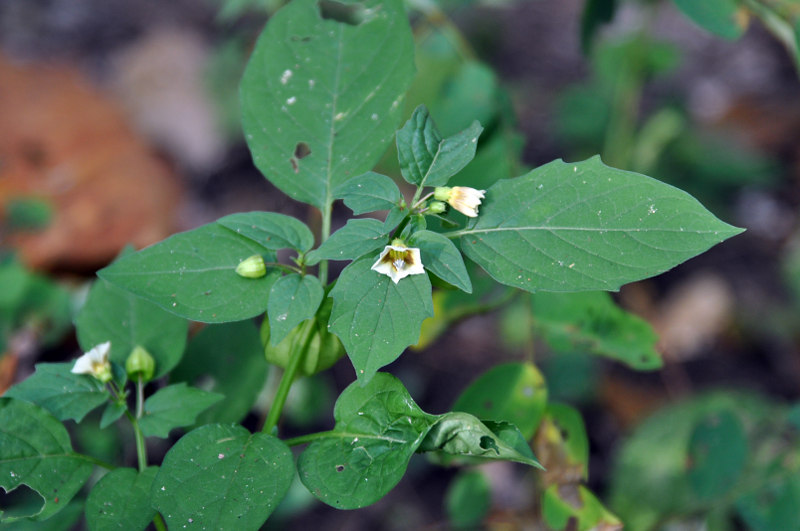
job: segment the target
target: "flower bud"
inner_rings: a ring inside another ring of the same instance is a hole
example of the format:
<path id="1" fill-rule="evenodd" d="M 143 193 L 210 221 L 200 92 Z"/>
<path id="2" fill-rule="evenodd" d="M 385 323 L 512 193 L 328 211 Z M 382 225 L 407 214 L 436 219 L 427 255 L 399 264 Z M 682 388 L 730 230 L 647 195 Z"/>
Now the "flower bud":
<path id="1" fill-rule="evenodd" d="M 266 275 L 266 268 L 264 260 L 261 255 L 253 255 L 242 261 L 236 266 L 236 273 L 241 276 L 247 278 L 260 278 Z"/>
<path id="2" fill-rule="evenodd" d="M 478 208 L 485 196 L 485 190 L 478 190 L 473 188 L 455 186 L 457 187 L 437 187 L 434 192 L 434 199 L 446 202 L 456 210 L 469 217 L 478 217 Z"/>
<path id="3" fill-rule="evenodd" d="M 445 212 L 446 208 L 446 204 L 441 201 L 432 201 L 428 207 L 428 211 L 433 214 L 440 214 Z"/>
<path id="4" fill-rule="evenodd" d="M 125 368 L 129 378 L 133 380 L 138 380 L 140 376 L 143 381 L 148 381 L 152 379 L 155 371 L 155 361 L 148 351 L 138 344 L 133 350 L 127 359 L 125 364 Z"/>

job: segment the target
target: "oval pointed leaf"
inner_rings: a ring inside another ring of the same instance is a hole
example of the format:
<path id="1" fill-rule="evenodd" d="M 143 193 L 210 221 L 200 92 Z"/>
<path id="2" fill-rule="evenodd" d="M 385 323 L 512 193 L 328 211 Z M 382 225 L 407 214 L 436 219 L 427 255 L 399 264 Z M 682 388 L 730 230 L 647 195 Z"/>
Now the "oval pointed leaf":
<path id="1" fill-rule="evenodd" d="M 340 186 L 334 191 L 334 197 L 343 199 L 345 205 L 349 207 L 355 215 L 381 210 L 388 210 L 398 205 L 402 198 L 402 194 L 394 181 L 390 177 L 373 172 L 368 172 L 363 175 L 351 179 Z"/>
<path id="2" fill-rule="evenodd" d="M 345 389 L 337 400 L 334 410 L 335 428 L 324 437 L 311 443 L 298 458 L 298 473 L 303 484 L 320 500 L 338 509 L 354 509 L 369 505 L 380 499 L 396 485 L 404 474 L 410 459 L 436 418 L 422 411 L 416 404 L 400 381 L 387 373 L 378 373 L 365 387 L 356 382 Z"/>
<path id="3" fill-rule="evenodd" d="M 154 378 L 159 378 L 175 367 L 180 360 L 185 348 L 188 328 L 188 322 L 184 319 L 171 314 L 155 304 L 112 285 L 103 280 L 97 280 L 92 287 L 87 300 L 76 319 L 76 329 L 81 348 L 86 351 L 103 342 L 111 341 L 110 359 L 123 366 L 129 355 L 136 346 L 143 346 L 156 361 Z"/>
<path id="4" fill-rule="evenodd" d="M 268 276 L 257 279 L 243 278 L 234 271 L 239 262 L 255 254 L 274 257 L 268 249 L 215 223 L 211 223 L 193 230 L 174 235 L 161 242 L 120 259 L 97 273 L 102 279 L 155 303 L 170 312 L 195 321 L 215 323 L 247 319 L 263 313 L 266 309 L 268 295 L 274 279 Z"/>
<path id="5" fill-rule="evenodd" d="M 445 236 L 431 231 L 423 230 L 414 233 L 410 242 L 411 246 L 419 248 L 424 267 L 446 282 L 468 293 L 472 293 L 472 284 L 461 254 L 453 243 Z"/>
<path id="6" fill-rule="evenodd" d="M 349 179 L 372 169 L 385 151 L 403 111 L 402 98 L 414 74 L 413 40 L 402 2 L 395 0 L 366 0 L 358 4 L 341 4 L 360 15 L 358 23 L 341 22 L 325 9 L 329 2 L 298 0 L 290 3 L 273 16 L 257 43 L 244 75 L 240 90 L 243 126 L 255 164 L 272 183 L 292 198 L 322 208 L 333 200 L 333 189 Z"/>
<path id="7" fill-rule="evenodd" d="M 360 380 L 366 382 L 382 367 L 395 360 L 407 347 L 419 341 L 421 324 L 425 318 L 433 316 L 433 307 L 430 282 L 426 274 L 411 275 L 402 279 L 396 284 L 387 276 L 374 271 L 370 268 L 378 256 L 366 256 L 346 266 L 330 294 L 334 300 L 334 304 L 328 328 L 340 338 Z"/>
<path id="8" fill-rule="evenodd" d="M 36 365 L 36 372 L 25 380 L 11 387 L 3 396 L 27 401 L 37 405 L 52 413 L 55 417 L 62 421 L 70 419 L 80 422 L 91 411 L 100 406 L 110 399 L 110 395 L 104 385 L 91 376 L 70 373 L 74 363 L 41 363 Z"/>
<path id="9" fill-rule="evenodd" d="M 640 174 L 616 169 L 604 165 L 598 157 L 572 164 L 556 161 L 540 167 L 521 177 L 500 181 L 489 189 L 475 227 L 450 235 L 459 235 L 463 252 L 499 282 L 529 291 L 571 291 L 616 290 L 623 284 L 661 273 L 743 231 L 718 220 L 691 196 L 680 190 Z"/>
<path id="10" fill-rule="evenodd" d="M 200 427 L 185 435 L 169 450 L 153 483 L 151 492 L 153 507 L 161 512 L 170 528 L 180 528 L 185 524 L 198 523 L 209 529 L 226 529 L 257 530 L 275 509 L 288 490 L 294 476 L 294 465 L 290 449 L 277 438 L 261 433 L 251 434 L 241 426 L 213 424 Z"/>
<path id="11" fill-rule="evenodd" d="M 274 284 L 270 293 L 267 309 L 270 327 L 270 344 L 274 346 L 287 336 L 289 332 L 302 322 L 314 316 L 323 298 L 324 290 L 318 279 L 309 275 L 303 276 L 292 274 L 280 278 Z"/>
<path id="12" fill-rule="evenodd" d="M 143 435 L 164 438 L 169 437 L 169 432 L 174 428 L 192 425 L 199 414 L 224 398 L 221 394 L 206 391 L 188 386 L 184 382 L 164 387 L 148 398 L 144 404 L 144 415 L 138 420 Z"/>
<path id="13" fill-rule="evenodd" d="M 26 485 L 41 495 L 45 502 L 40 511 L 28 516 L 37 521 L 51 517 L 65 507 L 86 482 L 91 474 L 93 466 L 87 458 L 73 452 L 66 428 L 55 418 L 38 406 L 19 400 L 0 397 L 0 487 L 9 493 L 21 485 Z M 13 518 L 0 518 L 4 522 L 11 522 Z"/>
<path id="14" fill-rule="evenodd" d="M 301 252 L 307 252 L 314 244 L 314 237 L 310 230 L 304 223 L 293 217 L 271 212 L 249 212 L 229 215 L 219 219 L 217 223 L 259 244 L 265 248 L 275 251 L 286 248 L 291 248 Z"/>
<path id="15" fill-rule="evenodd" d="M 86 518 L 89 528 L 94 531 L 118 530 L 124 522 L 124 528 L 134 531 L 144 530 L 155 516 L 156 512 L 151 506 L 150 495 L 152 483 L 158 471 L 158 467 L 149 467 L 140 473 L 132 468 L 119 468 L 108 473 L 96 483 L 86 501 Z"/>
<path id="16" fill-rule="evenodd" d="M 388 242 L 388 233 L 392 228 L 387 228 L 379 220 L 371 219 L 350 219 L 346 225 L 337 231 L 318 248 L 308 253 L 306 263 L 313 266 L 322 260 L 353 260 L 365 254 L 383 248 Z"/>

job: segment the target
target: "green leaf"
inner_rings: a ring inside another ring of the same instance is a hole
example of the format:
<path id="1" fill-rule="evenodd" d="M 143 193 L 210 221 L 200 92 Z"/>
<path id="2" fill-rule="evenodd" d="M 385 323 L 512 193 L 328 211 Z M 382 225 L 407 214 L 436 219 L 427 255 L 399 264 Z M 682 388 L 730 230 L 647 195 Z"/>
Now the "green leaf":
<path id="1" fill-rule="evenodd" d="M 224 398 L 221 394 L 209 392 L 188 386 L 182 382 L 161 389 L 147 399 L 144 404 L 144 414 L 138 423 L 144 435 L 162 438 L 167 438 L 171 429 L 192 425 L 199 414 Z"/>
<path id="2" fill-rule="evenodd" d="M 252 407 L 267 377 L 268 366 L 264 359 L 262 346 L 257 329 L 250 321 L 238 322 L 207 326 L 194 337 L 189 344 L 186 355 L 181 363 L 170 375 L 171 382 L 185 382 L 203 389 L 223 394 L 226 398 L 199 415 L 198 420 L 200 424 L 216 422 L 225 423 L 236 423 L 242 421 Z"/>
<path id="3" fill-rule="evenodd" d="M 102 280 L 98 280 L 93 284 L 86 302 L 77 317 L 75 323 L 78 339 L 82 349 L 86 351 L 101 343 L 111 341 L 110 359 L 123 366 L 134 348 L 138 346 L 144 347 L 156 362 L 154 378 L 161 377 L 177 365 L 185 349 L 188 325 L 186 320 L 168 313 L 155 304 L 132 294 Z"/>
<path id="4" fill-rule="evenodd" d="M 272 183 L 289 196 L 322 209 L 332 201 L 334 189 L 349 179 L 372 169 L 387 148 L 403 110 L 402 99 L 414 73 L 413 40 L 402 2 L 395 0 L 369 0 L 344 6 L 359 15 L 359 24 L 336 21 L 325 8 L 330 3 L 314 0 L 295 0 L 273 15 L 258 41 L 247 67 L 240 89 L 243 126 L 255 164 Z"/>
<path id="5" fill-rule="evenodd" d="M 737 0 L 673 0 L 674 4 L 689 18 L 696 24 L 706 30 L 720 37 L 731 40 L 735 40 L 741 36 L 746 28 L 746 18 L 739 15 L 740 6 Z"/>
<path id="6" fill-rule="evenodd" d="M 461 254 L 453 243 L 446 236 L 430 231 L 422 230 L 414 233 L 410 241 L 410 245 L 419 248 L 423 265 L 441 279 L 468 293 L 472 293 L 472 285 Z"/>
<path id="7" fill-rule="evenodd" d="M 250 212 L 229 215 L 217 220 L 219 224 L 257 243 L 267 249 L 275 251 L 286 248 L 294 249 L 300 252 L 307 252 L 314 244 L 314 237 L 309 228 L 296 218 L 273 212 Z"/>
<path id="8" fill-rule="evenodd" d="M 491 506 L 491 490 L 489 482 L 485 475 L 478 470 L 464 470 L 459 472 L 448 488 L 445 497 L 445 506 L 449 521 L 454 528 L 468 528 L 472 529 L 479 525 L 488 513 Z"/>
<path id="9" fill-rule="evenodd" d="M 123 526 L 131 531 L 144 530 L 155 516 L 156 512 L 151 506 L 150 494 L 152 483 L 158 471 L 158 467 L 152 466 L 139 473 L 134 468 L 118 468 L 108 473 L 95 484 L 86 501 L 86 518 L 89 528 L 94 531 L 115 530 Z"/>
<path id="10" fill-rule="evenodd" d="M 0 486 L 9 493 L 21 485 L 27 485 L 42 496 L 44 503 L 39 512 L 28 516 L 37 521 L 51 517 L 65 507 L 86 482 L 91 474 L 93 466 L 86 458 L 73 452 L 68 433 L 61 423 L 42 408 L 24 401 L 3 397 L 0 401 Z M 0 518 L 4 524 L 17 518 Z"/>
<path id="11" fill-rule="evenodd" d="M 200 427 L 183 436 L 167 453 L 152 486 L 151 492 L 153 507 L 161 513 L 170 528 L 178 528 L 194 522 L 211 529 L 257 530 L 275 509 L 288 490 L 294 476 L 294 465 L 290 449 L 277 438 L 263 433 L 251 434 L 241 426 L 213 424 Z"/>
<path id="12" fill-rule="evenodd" d="M 379 210 L 388 210 L 398 205 L 403 197 L 395 182 L 389 177 L 371 171 L 349 180 L 334 190 L 334 197 L 343 199 L 344 203 L 353 211 L 354 215 L 358 215 Z"/>
<path id="13" fill-rule="evenodd" d="M 555 293 L 541 292 L 531 295 L 534 317 L 534 330 L 555 350 L 561 352 L 587 351 L 593 354 L 620 360 L 636 370 L 652 370 L 662 367 L 662 359 L 656 348 L 658 338 L 649 323 L 617 306 L 607 292 Z"/>
<path id="14" fill-rule="evenodd" d="M 248 319 L 266 311 L 267 299 L 273 280 L 269 276 L 257 279 L 242 278 L 234 271 L 239 262 L 255 254 L 262 254 L 273 260 L 272 252 L 249 239 L 238 235 L 215 222 L 190 231 L 174 235 L 161 242 L 133 254 L 123 257 L 98 273 L 102 279 L 155 303 L 170 312 L 195 321 L 215 323 Z"/>
<path id="15" fill-rule="evenodd" d="M 398 131 L 396 139 L 401 172 L 407 182 L 420 186 L 444 186 L 450 178 L 463 168 L 474 158 L 478 138 L 483 129 L 476 120 L 467 129 L 453 136 L 443 139 L 424 105 L 420 105 L 414 112 L 402 129 Z"/>
<path id="16" fill-rule="evenodd" d="M 421 323 L 425 318 L 433 316 L 433 307 L 430 282 L 426 274 L 414 275 L 403 278 L 396 284 L 387 276 L 370 270 L 375 257 L 366 256 L 348 265 L 342 272 L 330 295 L 335 300 L 329 324 L 330 330 L 340 338 L 360 380 L 365 383 L 382 367 L 395 360 L 406 347 L 419 341 Z"/>
<path id="17" fill-rule="evenodd" d="M 308 253 L 306 263 L 313 266 L 322 260 L 353 260 L 367 253 L 383 248 L 388 242 L 388 233 L 392 229 L 384 227 L 384 224 L 377 220 L 369 218 L 370 219 L 350 219 L 345 226 L 337 231 L 318 248 Z"/>
<path id="18" fill-rule="evenodd" d="M 543 496 L 542 509 L 543 517 L 549 529 L 560 531 L 565 530 L 588 531 L 598 529 L 622 529 L 622 523 L 618 518 L 607 510 L 591 491 L 581 485 L 569 484 L 564 485 L 554 484 L 547 489 Z"/>
<path id="19" fill-rule="evenodd" d="M 572 164 L 554 161 L 518 178 L 500 181 L 486 192 L 486 199 L 475 227 L 452 234 L 461 236 L 461 250 L 499 282 L 530 291 L 571 291 L 616 290 L 623 284 L 661 273 L 742 231 L 718 220 L 691 196 L 675 188 L 642 175 L 605 166 L 597 156 L 586 161 Z"/>
<path id="20" fill-rule="evenodd" d="M 710 500 L 723 495 L 733 487 L 743 471 L 748 458 L 748 444 L 746 435 L 739 419 L 729 411 L 721 411 L 703 418 L 694 428 L 689 441 L 687 465 L 689 481 L 694 491 L 701 499 Z"/>
<path id="21" fill-rule="evenodd" d="M 516 425 L 526 440 L 532 438 L 544 414 L 547 403 L 547 388 L 542 375 L 534 365 L 529 363 L 507 363 L 493 367 L 484 373 L 462 392 L 452 409 L 458 411 L 469 413 L 483 420 L 507 421 Z"/>
<path id="22" fill-rule="evenodd" d="M 267 308 L 270 327 L 270 344 L 274 346 L 287 336 L 289 332 L 302 322 L 314 316 L 323 298 L 324 290 L 318 279 L 310 275 L 301 276 L 296 274 L 292 274 L 279 278 L 271 289 Z"/>
<path id="23" fill-rule="evenodd" d="M 91 411 L 110 400 L 110 396 L 104 385 L 91 376 L 70 373 L 74 363 L 43 363 L 37 364 L 35 373 L 23 381 L 13 386 L 5 393 L 5 397 L 23 400 L 37 405 L 48 411 L 61 421 L 70 419 L 80 422 Z"/>
<path id="24" fill-rule="evenodd" d="M 579 411 L 565 404 L 550 402 L 547 407 L 546 418 L 555 431 L 551 436 L 551 439 L 556 439 L 561 446 L 565 465 L 579 469 L 583 478 L 588 479 L 589 449 L 589 442 L 584 423 Z"/>
<path id="25" fill-rule="evenodd" d="M 492 460 L 504 460 L 518 462 L 539 468 L 543 468 L 530 452 L 523 453 L 506 441 L 508 431 L 502 438 L 474 416 L 463 412 L 451 412 L 440 416 L 436 423 L 428 433 L 420 448 L 419 452 L 439 452 L 453 456 L 474 457 Z"/>
<path id="26" fill-rule="evenodd" d="M 127 411 L 127 405 L 123 402 L 112 401 L 108 403 L 102 414 L 99 425 L 100 429 L 104 429 L 115 422 L 117 420 Z"/>
<path id="27" fill-rule="evenodd" d="M 386 373 L 378 373 L 364 386 L 354 383 L 347 387 L 339 397 L 334 408 L 335 428 L 310 444 L 298 458 L 298 473 L 303 484 L 320 500 L 338 509 L 354 509 L 372 504 L 389 492 L 402 478 L 410 459 L 436 418 L 422 411 L 415 403 L 399 380 Z"/>

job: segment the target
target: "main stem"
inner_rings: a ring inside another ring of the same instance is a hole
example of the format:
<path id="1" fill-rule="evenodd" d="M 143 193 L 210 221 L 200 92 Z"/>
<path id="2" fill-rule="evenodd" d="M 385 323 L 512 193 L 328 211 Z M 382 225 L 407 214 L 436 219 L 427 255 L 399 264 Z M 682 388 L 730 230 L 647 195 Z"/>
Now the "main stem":
<path id="1" fill-rule="evenodd" d="M 289 362 L 283 374 L 263 427 L 261 432 L 269 433 L 276 427 L 279 420 L 289 392 L 300 365 L 303 360 L 313 338 L 313 333 L 314 319 L 306 321 L 302 333 L 298 335 L 292 346 Z"/>
<path id="2" fill-rule="evenodd" d="M 332 207 L 332 200 L 328 200 L 321 212 L 322 216 L 322 220 L 320 240 L 320 244 L 324 243 L 329 238 L 331 229 Z M 328 270 L 328 260 L 322 260 L 319 265 L 319 280 L 323 286 L 327 286 Z"/>
<path id="3" fill-rule="evenodd" d="M 127 414 L 134 430 L 137 452 L 137 456 L 139 472 L 144 471 L 147 466 L 147 459 L 145 439 L 140 427 L 138 421 L 143 415 L 143 397 L 144 383 L 140 375 L 136 387 L 136 412 L 135 417 L 128 412 Z"/>

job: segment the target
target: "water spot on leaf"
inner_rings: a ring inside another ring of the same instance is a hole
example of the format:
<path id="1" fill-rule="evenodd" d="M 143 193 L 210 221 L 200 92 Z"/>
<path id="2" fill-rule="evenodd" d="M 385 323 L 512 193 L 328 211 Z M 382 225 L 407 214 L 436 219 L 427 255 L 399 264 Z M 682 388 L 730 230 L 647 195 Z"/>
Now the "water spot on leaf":
<path id="1" fill-rule="evenodd" d="M 332 0 L 319 0 L 318 5 L 321 18 L 328 20 L 332 20 L 354 26 L 361 24 L 365 18 L 365 10 L 363 6 L 359 4 L 346 4 Z"/>
<path id="2" fill-rule="evenodd" d="M 291 78 L 293 74 L 293 73 L 290 69 L 286 69 L 282 74 L 280 78 L 280 80 L 281 84 L 286 85 Z"/>

